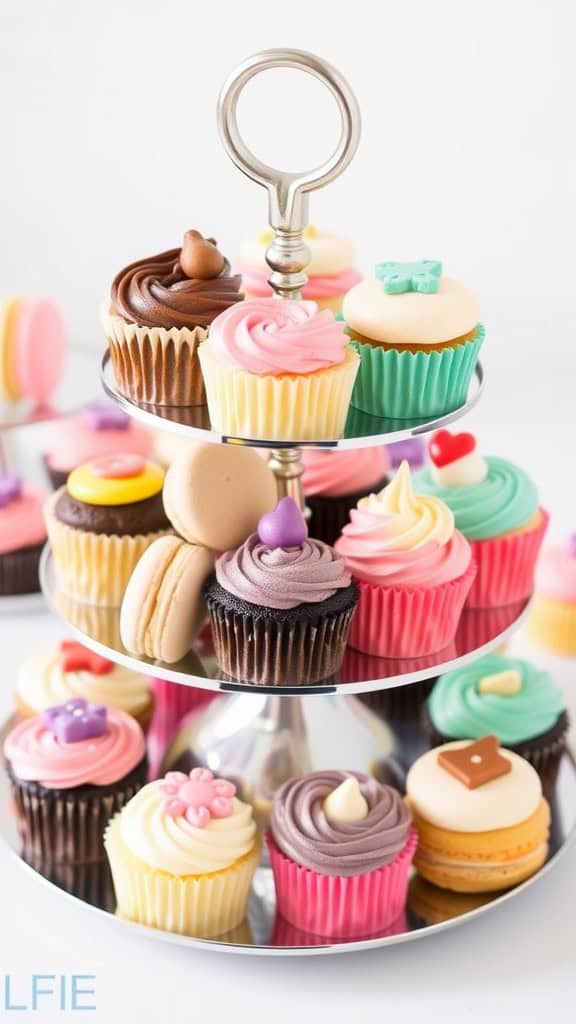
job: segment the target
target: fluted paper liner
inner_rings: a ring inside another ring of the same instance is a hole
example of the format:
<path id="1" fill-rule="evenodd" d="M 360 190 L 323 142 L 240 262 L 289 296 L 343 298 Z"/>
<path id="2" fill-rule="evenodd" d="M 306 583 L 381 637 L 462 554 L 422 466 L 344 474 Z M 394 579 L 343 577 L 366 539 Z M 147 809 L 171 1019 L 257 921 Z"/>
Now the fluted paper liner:
<path id="1" fill-rule="evenodd" d="M 346 350 L 346 357 L 342 363 L 326 369 L 304 375 L 258 375 L 225 366 L 214 358 L 207 343 L 199 347 L 199 358 L 204 378 L 212 430 L 225 434 L 275 440 L 325 440 L 338 438 L 342 436 L 359 363 L 358 355 L 350 345 Z"/>
<path id="2" fill-rule="evenodd" d="M 117 901 L 117 911 L 120 916 L 146 926 L 198 938 L 211 938 L 222 935 L 237 927 L 246 916 L 253 877 L 259 862 L 260 849 L 257 843 L 253 850 L 226 869 L 203 875 L 176 876 L 149 866 L 133 855 L 122 840 L 119 815 L 110 822 L 105 835 L 105 846 L 112 872 Z"/>
<path id="3" fill-rule="evenodd" d="M 576 656 L 576 603 L 564 602 L 536 594 L 534 604 L 527 625 L 526 633 L 534 643 L 552 652 L 567 656 Z"/>
<path id="4" fill-rule="evenodd" d="M 540 508 L 540 522 L 532 529 L 506 537 L 469 542 L 477 565 L 477 575 L 467 599 L 467 606 L 481 608 L 503 606 L 519 602 L 532 594 L 535 568 L 539 552 L 548 526 L 549 516 L 546 510 Z"/>
<path id="5" fill-rule="evenodd" d="M 55 507 L 61 495 L 61 490 L 54 493 L 48 500 L 45 507 L 46 524 L 59 584 L 66 595 L 74 600 L 96 606 L 111 607 L 120 606 L 131 574 L 142 554 L 158 538 L 174 531 L 164 530 L 144 535 L 120 536 L 94 533 L 80 530 L 61 522 L 55 515 Z"/>
<path id="6" fill-rule="evenodd" d="M 412 352 L 385 348 L 356 340 L 350 330 L 352 343 L 361 356 L 361 363 L 352 398 L 352 406 L 372 415 L 401 420 L 438 416 L 458 408 L 466 402 L 469 386 L 485 335 L 483 326 L 479 325 L 473 338 L 458 345 L 437 350 Z"/>
<path id="7" fill-rule="evenodd" d="M 314 934 L 295 927 L 277 913 L 274 919 L 272 933 L 269 940 L 269 945 L 279 947 L 306 947 L 325 946 L 336 941 L 335 936 L 323 936 Z M 392 924 L 376 932 L 364 935 L 354 936 L 355 939 L 379 939 L 403 934 L 411 930 L 408 924 L 406 913 L 402 912 Z M 342 937 L 338 940 L 344 943 L 349 941 L 349 937 Z"/>
<path id="8" fill-rule="evenodd" d="M 46 859 L 63 864 L 93 863 L 104 859 L 103 833 L 108 821 L 131 799 L 146 782 L 147 762 L 144 758 L 140 764 L 122 780 L 107 787 L 93 787 L 83 786 L 76 789 L 49 789 L 39 783 L 20 780 L 8 769 L 18 829 L 25 857 Z"/>
<path id="9" fill-rule="evenodd" d="M 204 327 L 188 328 L 155 328 L 131 323 L 105 309 L 102 316 L 117 385 L 121 393 L 137 402 L 160 405 L 177 406 L 201 405 L 205 403 L 205 393 L 202 375 L 198 360 L 198 346 L 207 336 L 207 331 Z"/>
<path id="10" fill-rule="evenodd" d="M 9 551 L 0 555 L 0 595 L 7 596 L 37 593 L 40 589 L 38 570 L 41 553 L 44 545 L 40 544 Z"/>
<path id="11" fill-rule="evenodd" d="M 423 656 L 443 650 L 454 640 L 463 606 L 476 572 L 476 564 L 472 561 L 464 574 L 452 581 L 429 588 L 400 588 L 380 586 L 359 580 L 360 598 L 352 623 L 349 642 L 351 646 L 362 652 L 386 658 L 407 658 Z"/>
<path id="12" fill-rule="evenodd" d="M 314 684 L 330 677 L 339 670 L 344 653 L 354 606 L 333 614 L 320 615 L 305 621 L 295 621 L 288 618 L 282 621 L 254 617 L 224 608 L 208 595 L 207 601 L 211 620 L 213 644 L 218 665 L 229 678 L 248 683 L 275 685 L 299 685 Z"/>
<path id="13" fill-rule="evenodd" d="M 267 842 L 275 883 L 278 913 L 297 929 L 327 937 L 352 939 L 379 933 L 388 928 L 401 916 L 406 903 L 410 868 L 417 845 L 417 832 L 411 828 L 405 847 L 389 864 L 361 875 L 349 877 L 323 875 L 297 864 L 282 853 L 268 832 Z"/>

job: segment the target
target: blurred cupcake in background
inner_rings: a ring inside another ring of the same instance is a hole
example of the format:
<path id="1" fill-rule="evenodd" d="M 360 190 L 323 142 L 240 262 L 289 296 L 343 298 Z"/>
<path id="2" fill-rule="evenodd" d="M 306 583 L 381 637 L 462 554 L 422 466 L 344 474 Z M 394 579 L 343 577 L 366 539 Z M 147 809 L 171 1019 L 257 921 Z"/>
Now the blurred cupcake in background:
<path id="1" fill-rule="evenodd" d="M 42 489 L 29 486 L 16 474 L 0 470 L 0 596 L 22 595 L 38 592 L 40 588 L 38 572 L 40 557 L 47 535 L 43 512 L 43 506 L 48 494 Z"/>
<path id="2" fill-rule="evenodd" d="M 527 634 L 534 643 L 556 654 L 568 656 L 576 656 L 576 532 L 570 535 L 565 542 L 551 546 L 543 551 L 537 565 L 535 581 L 536 594 L 527 626 Z"/>
<path id="3" fill-rule="evenodd" d="M 420 469 L 424 466 L 426 459 L 426 448 L 425 441 L 420 437 L 415 436 L 400 441 L 391 443 L 386 446 L 388 453 L 392 470 L 397 470 L 403 461 L 407 461 L 413 473 Z"/>
<path id="4" fill-rule="evenodd" d="M 495 456 L 481 456 L 475 436 L 469 433 L 453 434 L 446 429 L 434 433 L 429 443 L 430 467 L 416 476 L 416 485 L 421 493 L 436 496 L 453 511 L 456 526 L 470 542 L 477 567 L 477 575 L 467 599 L 468 606 L 484 608 L 514 604 L 531 596 L 536 562 L 549 520 L 548 512 L 540 505 L 537 487 L 524 471 L 509 461 Z"/>
<path id="5" fill-rule="evenodd" d="M 152 449 L 152 433 L 132 419 L 118 407 L 109 402 L 94 402 L 87 405 L 77 414 L 60 418 L 47 425 L 45 429 L 46 441 L 44 452 L 44 463 L 53 487 L 57 488 L 64 485 L 70 472 L 80 465 L 93 459 L 122 452 L 149 457 Z"/>
<path id="6" fill-rule="evenodd" d="M 320 308 L 329 309 L 335 314 L 341 311 L 344 294 L 361 280 L 361 275 L 355 268 L 355 254 L 353 244 L 347 239 L 333 232 L 322 230 L 313 225 L 308 225 L 303 232 L 304 240 L 310 251 L 311 259 L 305 270 L 309 280 L 302 293 L 302 298 L 316 302 Z M 266 251 L 274 239 L 274 233 L 270 228 L 250 235 L 242 243 L 238 265 L 247 299 L 269 297 L 274 293 L 268 283 L 271 271 L 266 262 Z"/>
<path id="7" fill-rule="evenodd" d="M 150 682 L 146 676 L 132 671 L 99 655 L 73 640 L 66 640 L 38 651 L 24 661 L 19 670 L 16 689 L 16 703 L 19 716 L 28 717 L 39 714 L 48 708 L 78 697 L 85 699 L 90 704 L 102 704 L 119 709 L 131 715 L 145 729 L 150 722 L 154 705 Z"/>
<path id="8" fill-rule="evenodd" d="M 383 445 L 359 450 L 327 450 L 303 449 L 302 454 L 304 469 L 302 484 L 307 507 L 311 513 L 308 522 L 310 535 L 333 545 L 348 520 L 350 510 L 355 507 L 360 499 L 372 492 L 381 490 L 387 482 L 390 463 L 387 449 Z"/>

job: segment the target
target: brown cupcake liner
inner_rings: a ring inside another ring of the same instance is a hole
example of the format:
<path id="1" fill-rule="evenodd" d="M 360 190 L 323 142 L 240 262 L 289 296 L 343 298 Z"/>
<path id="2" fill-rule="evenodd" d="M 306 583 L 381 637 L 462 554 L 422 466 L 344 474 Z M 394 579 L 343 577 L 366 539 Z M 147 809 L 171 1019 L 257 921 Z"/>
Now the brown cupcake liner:
<path id="1" fill-rule="evenodd" d="M 566 750 L 569 722 L 567 712 L 562 712 L 554 726 L 547 733 L 515 745 L 503 744 L 508 749 L 522 757 L 532 765 L 540 777 L 544 794 L 549 796 L 553 791 L 555 787 L 562 758 Z M 455 739 L 439 732 L 434 725 L 430 716 L 427 703 L 423 703 L 420 714 L 420 720 L 431 747 L 436 747 Z"/>
<path id="2" fill-rule="evenodd" d="M 38 574 L 40 557 L 44 544 L 40 544 L 6 552 L 0 555 L 0 596 L 7 596 L 31 594 L 40 592 L 39 576 Z"/>
<path id="3" fill-rule="evenodd" d="M 11 770 L 10 764 L 6 763 L 24 859 L 41 859 L 59 864 L 77 864 L 98 862 L 104 859 L 103 835 L 108 822 L 136 793 L 147 782 L 147 761 L 145 757 L 125 778 L 107 787 L 83 786 L 67 790 L 47 788 L 38 783 L 18 779 Z"/>
<path id="4" fill-rule="evenodd" d="M 242 682 L 277 686 L 314 684 L 330 678 L 339 670 L 344 654 L 354 606 L 339 612 L 301 621 L 259 618 L 224 608 L 208 596 L 207 602 L 211 620 L 213 644 L 218 665 L 228 677 Z"/>
<path id="5" fill-rule="evenodd" d="M 146 327 L 127 322 L 105 310 L 103 317 L 110 355 L 118 388 L 126 396 L 137 402 L 159 405 L 178 406 L 193 406 L 205 404 L 206 400 L 203 378 L 198 359 L 198 346 L 207 336 L 207 331 L 204 327 L 170 329 Z"/>
<path id="6" fill-rule="evenodd" d="M 355 508 L 360 500 L 372 491 L 378 493 L 388 482 L 388 477 L 384 476 L 380 481 L 375 483 L 372 487 L 349 494 L 330 497 L 318 495 L 306 496 L 306 506 L 310 513 L 308 525 L 310 535 L 332 546 L 339 537 L 343 528 L 349 521 L 350 511 Z"/>

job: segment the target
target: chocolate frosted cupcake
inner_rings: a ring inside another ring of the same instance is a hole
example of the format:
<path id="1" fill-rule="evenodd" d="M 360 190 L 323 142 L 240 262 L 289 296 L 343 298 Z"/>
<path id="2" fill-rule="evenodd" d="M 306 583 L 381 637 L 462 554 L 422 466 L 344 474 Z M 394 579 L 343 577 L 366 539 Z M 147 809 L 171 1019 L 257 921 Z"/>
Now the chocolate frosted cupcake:
<path id="1" fill-rule="evenodd" d="M 240 275 L 232 275 L 229 263 L 218 250 L 214 239 L 206 239 L 197 231 L 192 230 L 185 233 L 183 246 L 131 264 L 120 272 L 113 281 L 110 304 L 104 314 L 104 324 L 117 383 L 121 391 L 135 401 L 163 405 L 196 405 L 205 403 L 204 385 L 197 357 L 197 347 L 207 336 L 208 328 L 216 316 L 243 298 Z"/>
<path id="2" fill-rule="evenodd" d="M 528 760 L 538 772 L 546 789 L 553 787 L 566 745 L 568 718 L 562 693 L 548 674 L 527 661 L 491 653 L 464 667 L 441 676 L 434 687 L 423 711 L 424 726 L 433 746 L 437 746 L 456 739 L 478 739 L 487 734 L 495 735 L 504 746 Z"/>
<path id="3" fill-rule="evenodd" d="M 120 605 L 131 574 L 140 557 L 155 539 L 173 531 L 164 511 L 162 499 L 163 472 L 160 467 L 135 455 L 122 454 L 99 459 L 79 467 L 70 474 L 66 487 L 59 489 L 46 501 L 45 512 L 48 534 L 61 590 L 71 599 L 93 605 L 115 607 Z"/>
<path id="4" fill-rule="evenodd" d="M 6 738 L 4 752 L 24 855 L 64 863 L 87 863 L 102 860 L 104 855 L 103 834 L 107 822 L 146 782 L 145 742 L 141 728 L 132 717 L 118 710 L 90 704 L 79 697 L 19 723 Z"/>
<path id="5" fill-rule="evenodd" d="M 336 673 L 342 661 L 352 614 L 358 599 L 357 588 L 336 552 L 321 541 L 308 538 L 306 523 L 292 498 L 282 498 L 275 511 L 260 518 L 257 533 L 251 535 L 237 550 L 224 553 L 217 561 L 215 577 L 207 584 L 206 595 L 217 662 L 225 674 L 240 681 L 276 685 L 294 685 L 315 683 Z"/>
<path id="6" fill-rule="evenodd" d="M 275 795 L 267 840 L 276 889 L 278 912 L 295 927 L 305 931 L 336 938 L 353 938 L 382 932 L 400 916 L 406 904 L 409 869 L 418 842 L 410 811 L 396 790 L 360 773 L 337 771 L 319 771 L 286 781 Z"/>

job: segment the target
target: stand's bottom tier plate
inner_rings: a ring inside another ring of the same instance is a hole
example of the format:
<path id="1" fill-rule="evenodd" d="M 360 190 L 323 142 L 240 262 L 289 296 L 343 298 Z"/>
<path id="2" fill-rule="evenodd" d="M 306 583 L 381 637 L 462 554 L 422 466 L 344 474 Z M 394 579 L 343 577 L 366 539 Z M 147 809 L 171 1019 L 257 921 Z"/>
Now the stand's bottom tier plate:
<path id="1" fill-rule="evenodd" d="M 258 955 L 312 955 L 350 952 L 376 948 L 435 935 L 446 929 L 471 920 L 505 903 L 511 903 L 539 878 L 550 870 L 573 838 L 576 831 L 576 768 L 572 755 L 566 755 L 561 766 L 558 783 L 550 799 L 552 810 L 552 826 L 549 858 L 545 866 L 531 879 L 509 892 L 486 895 L 462 895 L 441 890 L 413 875 L 405 913 L 383 934 L 349 941 L 336 940 L 305 933 L 294 928 L 276 914 L 274 887 L 271 870 L 263 863 L 256 873 L 248 916 L 245 922 L 232 933 L 213 940 L 204 940 L 153 929 L 123 920 L 117 916 L 111 878 L 106 864 L 72 867 L 26 862 L 21 855 L 16 825 L 11 811 L 8 783 L 5 773 L 1 772 L 0 791 L 0 836 L 26 868 L 64 897 L 74 900 L 80 908 L 107 916 L 113 926 L 131 930 L 138 934 L 196 949 Z M 395 738 L 394 767 L 384 761 L 374 768 L 385 779 L 398 775 L 398 765 L 405 769 L 427 745 L 415 717 L 387 723 Z M 335 751 L 341 751 L 346 737 L 334 736 L 330 739 Z"/>

